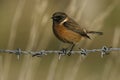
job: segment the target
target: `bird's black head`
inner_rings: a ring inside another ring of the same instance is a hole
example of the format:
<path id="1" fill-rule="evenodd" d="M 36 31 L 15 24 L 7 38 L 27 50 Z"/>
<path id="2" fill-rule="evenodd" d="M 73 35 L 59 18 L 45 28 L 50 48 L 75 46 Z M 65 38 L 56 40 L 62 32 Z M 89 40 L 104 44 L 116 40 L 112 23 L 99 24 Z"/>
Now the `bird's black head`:
<path id="1" fill-rule="evenodd" d="M 67 15 L 63 12 L 55 12 L 52 16 L 53 22 L 59 23 L 66 19 Z"/>

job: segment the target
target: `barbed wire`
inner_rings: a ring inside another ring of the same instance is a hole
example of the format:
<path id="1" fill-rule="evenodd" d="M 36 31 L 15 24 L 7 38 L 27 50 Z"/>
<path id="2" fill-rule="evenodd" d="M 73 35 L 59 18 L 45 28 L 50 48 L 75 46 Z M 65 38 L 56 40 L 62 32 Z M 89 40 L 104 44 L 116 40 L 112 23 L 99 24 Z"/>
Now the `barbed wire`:
<path id="1" fill-rule="evenodd" d="M 62 55 L 67 55 L 70 51 L 66 49 L 58 50 L 52 50 L 54 51 L 50 50 L 44 50 L 36 51 L 26 50 L 28 51 L 21 50 L 20 48 L 15 50 L 10 50 L 0 49 L 0 53 L 5 53 L 16 54 L 18 57 L 19 60 L 20 55 L 25 54 L 29 54 L 33 56 L 33 57 L 36 56 L 38 57 L 46 55 L 53 53 L 58 54 L 59 55 L 59 59 L 60 59 Z M 89 54 L 89 53 L 100 52 L 102 58 L 104 55 L 108 55 L 111 51 L 120 51 L 120 48 L 115 48 L 104 46 L 102 48 L 98 49 L 92 49 L 90 50 L 86 49 L 82 49 L 82 48 L 78 51 L 71 51 L 71 54 L 80 54 L 85 56 Z"/>

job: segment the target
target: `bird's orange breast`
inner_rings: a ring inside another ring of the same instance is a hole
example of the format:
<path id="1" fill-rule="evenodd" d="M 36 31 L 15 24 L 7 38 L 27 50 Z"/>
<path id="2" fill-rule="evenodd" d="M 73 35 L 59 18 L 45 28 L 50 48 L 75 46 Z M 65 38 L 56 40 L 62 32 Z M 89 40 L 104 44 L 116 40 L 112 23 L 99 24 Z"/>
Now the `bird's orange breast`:
<path id="1" fill-rule="evenodd" d="M 53 25 L 53 30 L 55 35 L 57 35 L 55 36 L 61 40 L 61 41 L 71 43 L 75 43 L 79 42 L 82 36 L 79 34 L 73 31 L 68 29 L 62 25 L 55 25 L 54 27 Z"/>

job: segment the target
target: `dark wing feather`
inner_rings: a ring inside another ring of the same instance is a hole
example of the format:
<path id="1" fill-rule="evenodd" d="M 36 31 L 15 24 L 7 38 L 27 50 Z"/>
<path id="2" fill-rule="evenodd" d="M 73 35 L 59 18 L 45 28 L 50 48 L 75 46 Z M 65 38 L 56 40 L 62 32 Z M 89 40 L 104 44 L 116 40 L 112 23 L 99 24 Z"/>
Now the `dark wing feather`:
<path id="1" fill-rule="evenodd" d="M 76 22 L 70 18 L 68 21 L 64 22 L 64 26 L 68 29 L 73 31 L 79 34 L 84 37 L 86 37 L 90 39 L 90 38 L 87 34 L 86 29 L 82 27 L 78 24 L 76 23 L 78 22 Z"/>

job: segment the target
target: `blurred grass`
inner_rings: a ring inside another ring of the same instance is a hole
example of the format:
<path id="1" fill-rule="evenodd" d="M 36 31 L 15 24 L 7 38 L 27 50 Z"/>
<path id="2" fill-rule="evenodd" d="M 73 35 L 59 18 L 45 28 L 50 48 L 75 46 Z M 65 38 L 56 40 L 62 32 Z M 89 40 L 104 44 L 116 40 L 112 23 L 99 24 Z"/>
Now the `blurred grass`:
<path id="1" fill-rule="evenodd" d="M 116 47 L 120 47 L 120 32 L 119 27 L 120 29 L 120 22 L 119 24 L 120 18 L 120 1 L 118 0 L 63 0 L 59 0 L 61 1 L 53 0 L 0 0 L 0 48 L 5 49 L 13 49 L 20 48 L 23 50 L 43 50 L 41 49 L 54 50 L 59 49 L 60 46 L 65 46 L 53 35 L 52 28 L 52 20 L 50 19 L 52 14 L 57 11 L 61 11 L 65 12 L 70 16 L 75 19 L 78 23 L 86 27 L 91 30 L 96 30 L 105 32 L 104 33 L 104 35 L 99 37 L 97 36 L 92 36 L 93 40 L 84 40 L 80 42 L 79 47 L 88 49 L 99 48 L 104 45 Z M 119 52 L 116 52 L 102 58 L 101 59 L 100 54 L 93 53 L 84 58 L 78 55 L 66 56 L 62 57 L 61 60 L 58 60 L 58 56 L 54 55 L 49 55 L 42 57 L 35 57 L 33 58 L 29 55 L 23 55 L 20 57 L 20 61 L 18 61 L 15 55 L 1 53 L 0 56 L 0 80 L 81 80 L 79 79 L 86 80 L 120 80 L 119 74 L 120 74 L 119 70 L 120 71 L 119 67 L 120 63 L 119 56 Z"/>

